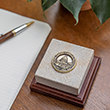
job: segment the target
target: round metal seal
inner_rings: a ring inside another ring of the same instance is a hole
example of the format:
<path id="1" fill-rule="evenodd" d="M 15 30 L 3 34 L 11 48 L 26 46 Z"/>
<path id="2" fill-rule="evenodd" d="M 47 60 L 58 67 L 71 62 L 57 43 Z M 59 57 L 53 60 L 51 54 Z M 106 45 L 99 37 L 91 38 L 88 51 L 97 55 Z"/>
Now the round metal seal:
<path id="1" fill-rule="evenodd" d="M 70 53 L 65 51 L 63 52 L 61 52 L 55 55 L 52 60 L 51 63 L 54 69 L 59 72 L 61 73 L 65 73 L 69 72 L 75 68 L 76 64 L 76 58 L 74 57 L 75 56 Z"/>

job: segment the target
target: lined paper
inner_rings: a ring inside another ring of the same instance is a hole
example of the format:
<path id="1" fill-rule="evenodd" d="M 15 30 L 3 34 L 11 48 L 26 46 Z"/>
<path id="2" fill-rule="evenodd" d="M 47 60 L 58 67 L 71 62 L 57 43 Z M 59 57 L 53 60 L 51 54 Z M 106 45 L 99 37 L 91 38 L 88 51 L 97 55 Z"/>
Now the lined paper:
<path id="1" fill-rule="evenodd" d="M 28 74 L 39 52 L 50 31 L 51 31 L 51 27 L 46 23 L 31 19 L 8 11 L 1 9 L 0 10 L 0 32 L 5 33 L 11 30 L 12 29 L 17 27 L 25 23 L 32 21 L 36 22 L 30 26 L 30 27 L 20 34 L 4 42 L 5 43 L 0 44 L 0 110 L 9 110 L 14 101 Z"/>

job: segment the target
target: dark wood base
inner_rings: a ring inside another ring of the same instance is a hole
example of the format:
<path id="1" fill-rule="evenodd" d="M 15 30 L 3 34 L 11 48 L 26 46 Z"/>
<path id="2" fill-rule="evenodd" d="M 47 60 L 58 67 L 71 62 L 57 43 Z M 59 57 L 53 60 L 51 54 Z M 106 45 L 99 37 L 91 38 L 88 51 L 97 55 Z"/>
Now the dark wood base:
<path id="1" fill-rule="evenodd" d="M 86 101 L 88 96 L 93 83 L 95 77 L 97 73 L 99 66 L 101 62 L 101 58 L 97 57 L 94 57 L 93 61 L 87 75 L 81 90 L 80 94 L 78 95 L 77 96 L 69 93 L 67 93 L 63 91 L 59 90 L 43 85 L 36 82 L 35 77 L 33 80 L 30 86 L 31 91 L 32 91 L 43 94 L 44 95 L 52 97 L 63 101 L 69 103 L 80 107 L 84 107 Z"/>

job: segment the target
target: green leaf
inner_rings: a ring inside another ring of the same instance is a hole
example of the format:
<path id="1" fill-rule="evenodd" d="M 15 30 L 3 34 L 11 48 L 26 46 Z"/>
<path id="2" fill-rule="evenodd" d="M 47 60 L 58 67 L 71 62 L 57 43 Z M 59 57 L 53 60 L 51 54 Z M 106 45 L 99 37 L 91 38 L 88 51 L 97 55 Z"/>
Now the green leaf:
<path id="1" fill-rule="evenodd" d="M 57 0 L 42 0 L 42 4 L 41 2 L 43 11 L 47 10 L 48 8 L 54 4 Z"/>
<path id="2" fill-rule="evenodd" d="M 32 0 L 27 0 L 27 2 L 34 1 Z"/>
<path id="3" fill-rule="evenodd" d="M 99 19 L 102 25 L 110 16 L 110 0 L 90 0 L 91 6 L 96 15 Z"/>
<path id="4" fill-rule="evenodd" d="M 45 5 L 48 0 L 42 0 L 42 6 Z"/>
<path id="5" fill-rule="evenodd" d="M 78 23 L 79 19 L 78 17 L 79 15 L 80 10 L 82 6 L 85 2 L 87 0 L 60 0 L 61 4 L 67 9 L 71 12 L 76 20 L 76 25 Z"/>

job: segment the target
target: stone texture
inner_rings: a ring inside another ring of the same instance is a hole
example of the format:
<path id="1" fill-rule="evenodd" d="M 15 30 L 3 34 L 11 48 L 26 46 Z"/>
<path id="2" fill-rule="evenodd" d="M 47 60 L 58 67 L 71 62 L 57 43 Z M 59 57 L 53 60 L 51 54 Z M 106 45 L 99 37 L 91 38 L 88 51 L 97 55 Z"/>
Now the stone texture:
<path id="1" fill-rule="evenodd" d="M 80 46 L 73 44 L 58 40 L 54 39 L 53 38 L 42 60 L 35 74 L 36 81 L 40 83 L 48 86 L 53 87 L 72 94 L 77 95 L 79 94 L 84 81 L 87 74 L 89 68 L 92 62 L 94 54 L 94 50 Z M 60 73 L 54 70 L 51 64 L 51 61 L 54 56 L 59 52 L 63 52 L 61 51 L 66 51 L 72 53 L 75 57 L 77 61 L 77 64 L 75 68 L 71 71 L 67 73 Z"/>

